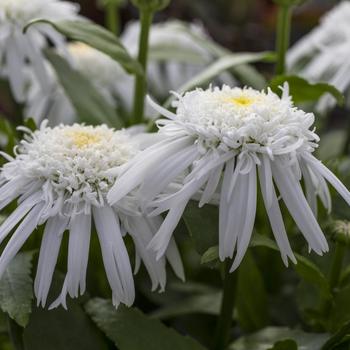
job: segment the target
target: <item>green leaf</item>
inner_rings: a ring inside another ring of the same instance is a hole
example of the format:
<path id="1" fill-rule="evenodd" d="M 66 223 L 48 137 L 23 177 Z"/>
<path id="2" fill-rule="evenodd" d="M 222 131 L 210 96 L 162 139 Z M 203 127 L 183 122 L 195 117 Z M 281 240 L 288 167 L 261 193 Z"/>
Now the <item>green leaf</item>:
<path id="1" fill-rule="evenodd" d="M 332 309 L 330 314 L 329 321 L 331 331 L 335 332 L 347 322 L 349 321 L 350 309 L 350 285 L 346 286 L 346 287 L 336 290 L 333 301 L 332 305 Z"/>
<path id="2" fill-rule="evenodd" d="M 149 56 L 150 60 L 157 61 L 171 61 L 187 63 L 196 64 L 203 64 L 207 63 L 207 59 L 203 57 L 203 55 L 199 53 L 194 51 L 191 47 L 186 48 L 182 46 L 177 46 L 176 43 L 159 43 L 154 45 L 149 48 Z"/>
<path id="3" fill-rule="evenodd" d="M 61 84 L 74 107 L 80 121 L 90 124 L 96 124 L 105 123 L 118 128 L 122 127 L 122 123 L 118 118 L 115 110 L 100 94 L 86 77 L 76 70 L 75 70 L 60 56 L 54 52 L 48 51 L 46 55 L 56 72 Z"/>
<path id="4" fill-rule="evenodd" d="M 310 260 L 299 254 L 295 253 L 297 264 L 290 264 L 302 278 L 309 282 L 318 286 L 325 295 L 330 295 L 329 285 L 326 277 L 320 269 Z M 279 252 L 279 249 L 275 242 L 268 237 L 257 234 L 255 234 L 252 239 L 250 247 L 266 247 L 275 251 Z"/>
<path id="5" fill-rule="evenodd" d="M 330 296 L 330 292 L 328 280 L 322 271 L 310 260 L 303 256 L 299 254 L 295 253 L 297 264 L 290 264 L 300 276 L 300 277 L 313 284 L 319 287 L 324 296 Z M 250 247 L 263 247 L 271 249 L 277 252 L 280 252 L 278 247 L 275 242 L 271 239 L 265 236 L 255 233 L 252 238 L 250 243 Z M 211 263 L 219 258 L 218 253 L 218 246 L 212 247 L 206 251 L 202 257 L 205 261 L 205 263 Z"/>
<path id="6" fill-rule="evenodd" d="M 293 76 L 282 75 L 274 78 L 270 83 L 270 87 L 275 93 L 280 94 L 281 91 L 279 87 L 282 86 L 286 82 L 288 82 L 291 96 L 292 96 L 294 102 L 296 103 L 315 102 L 326 93 L 331 94 L 337 101 L 338 105 L 343 105 L 345 100 L 343 94 L 335 87 L 329 84 L 325 83 L 311 83 L 301 77 L 292 75 Z"/>
<path id="7" fill-rule="evenodd" d="M 127 72 L 132 74 L 143 75 L 143 70 L 140 64 L 136 60 L 131 57 L 118 38 L 112 33 L 103 27 L 86 20 L 78 20 L 74 21 L 72 20 L 50 21 L 45 19 L 38 19 L 28 23 L 23 30 L 26 31 L 31 26 L 36 24 L 45 23 L 51 25 L 56 30 L 71 40 L 82 42 L 102 52 L 109 56 L 120 64 Z"/>
<path id="8" fill-rule="evenodd" d="M 300 330 L 293 330 L 288 328 L 268 327 L 254 334 L 242 337 L 230 345 L 229 350 L 265 350 L 273 348 L 275 343 L 287 340 L 294 340 L 300 350 L 319 350 L 329 337 L 329 335 L 327 334 L 306 333 Z M 287 348 L 283 348 L 283 350 L 290 350 Z"/>
<path id="9" fill-rule="evenodd" d="M 260 90 L 266 87 L 267 83 L 265 77 L 256 69 L 252 66 L 248 64 L 241 64 L 230 69 L 231 72 L 241 81 L 243 85 L 247 85 Z M 204 37 L 191 29 L 190 26 L 182 26 L 177 30 L 184 32 L 187 36 L 191 38 L 206 51 L 210 53 L 214 58 L 225 57 L 231 55 L 232 53 L 231 51 L 215 42 L 209 37 L 205 36 Z"/>
<path id="10" fill-rule="evenodd" d="M 110 301 L 97 298 L 89 301 L 86 306 L 87 311 L 96 323 L 115 344 L 121 350 L 205 350 L 202 346 L 193 339 L 180 335 L 174 330 L 167 327 L 155 319 L 151 319 L 135 308 L 128 308 L 122 305 L 116 310 Z"/>
<path id="11" fill-rule="evenodd" d="M 34 252 L 26 252 L 24 253 L 18 253 L 9 265 L 0 281 L 0 307 L 2 311 L 7 312 L 12 319 L 16 321 L 18 325 L 24 327 L 27 325 L 32 308 L 33 292 L 32 286 L 33 282 L 31 276 L 32 260 Z"/>
<path id="12" fill-rule="evenodd" d="M 336 348 L 334 347 L 342 343 L 345 337 L 349 336 L 350 332 L 350 321 L 347 321 L 343 326 L 339 328 L 336 332 L 323 346 L 321 350 L 331 350 Z"/>
<path id="13" fill-rule="evenodd" d="M 237 308 L 239 324 L 246 331 L 252 331 L 260 329 L 266 326 L 268 322 L 267 295 L 266 293 L 262 276 L 250 251 L 247 251 L 245 256 L 239 268 L 237 295 Z"/>
<path id="14" fill-rule="evenodd" d="M 187 206 L 183 216 L 185 223 L 197 250 L 200 255 L 206 252 L 208 248 L 212 247 L 218 243 L 218 221 L 219 215 L 217 206 L 207 205 L 201 208 L 198 207 L 198 202 L 190 201 Z"/>
<path id="15" fill-rule="evenodd" d="M 176 317 L 183 315 L 192 314 L 200 314 L 219 315 L 220 311 L 222 296 L 222 292 L 216 292 L 207 294 L 188 297 L 183 298 L 152 313 L 151 316 L 153 318 L 162 319 L 166 319 Z"/>
<path id="16" fill-rule="evenodd" d="M 50 310 L 34 307 L 28 326 L 24 331 L 24 342 L 26 350 L 37 350 L 41 349 L 58 350 L 76 350 L 80 349 L 89 350 L 108 350 L 107 342 L 102 334 L 95 326 L 78 303 L 69 301 L 68 306 L 68 312 L 61 307 L 57 309 Z"/>
<path id="17" fill-rule="evenodd" d="M 298 346 L 296 342 L 295 341 L 291 339 L 286 339 L 288 340 L 284 340 L 276 342 L 272 348 L 268 349 L 269 350 L 298 350 Z"/>
<path id="18" fill-rule="evenodd" d="M 179 90 L 180 92 L 184 92 L 192 89 L 206 84 L 221 73 L 239 65 L 261 61 L 266 61 L 268 62 L 273 60 L 274 56 L 271 52 L 264 52 L 260 53 L 243 53 L 231 54 L 221 57 L 193 78 L 188 82 L 183 85 Z"/>

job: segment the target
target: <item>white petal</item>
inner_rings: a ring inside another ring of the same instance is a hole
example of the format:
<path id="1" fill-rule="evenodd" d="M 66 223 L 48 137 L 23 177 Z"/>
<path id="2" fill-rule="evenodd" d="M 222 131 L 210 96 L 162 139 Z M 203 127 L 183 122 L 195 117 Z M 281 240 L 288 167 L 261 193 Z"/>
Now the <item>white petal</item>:
<path id="1" fill-rule="evenodd" d="M 162 166 L 161 162 L 181 149 L 185 148 L 191 141 L 187 136 L 186 138 L 176 139 L 175 141 L 169 142 L 163 147 L 159 149 L 150 147 L 152 150 L 153 156 L 149 155 L 150 151 L 146 150 L 138 155 L 141 161 L 134 162 L 130 168 L 118 178 L 116 182 L 107 195 L 108 202 L 112 205 L 116 203 L 132 190 L 142 183 L 144 178 L 150 174 L 155 173 L 155 175 Z"/>
<path id="2" fill-rule="evenodd" d="M 237 248 L 237 252 L 232 266 L 230 270 L 232 272 L 238 267 L 242 260 L 248 247 L 251 237 L 254 225 L 256 212 L 257 190 L 256 168 L 255 164 L 250 170 L 249 174 L 240 176 L 248 177 L 248 188 L 245 212 L 245 218 L 243 227 L 242 231 L 238 236 Z"/>
<path id="3" fill-rule="evenodd" d="M 347 203 L 349 206 L 350 204 L 350 193 L 348 190 L 336 176 L 325 166 L 318 160 L 311 155 L 307 154 L 303 156 L 309 166 L 317 173 L 318 173 L 324 177 L 337 191 L 343 198 Z"/>
<path id="4" fill-rule="evenodd" d="M 324 252 L 328 251 L 328 244 L 319 225 L 312 212 L 305 198 L 301 188 L 300 183 L 296 180 L 289 167 L 284 164 L 278 159 L 276 158 L 272 165 L 273 175 L 279 190 L 288 209 L 300 230 L 304 235 L 312 249 L 320 255 Z"/>
<path id="5" fill-rule="evenodd" d="M 119 222 L 112 208 L 107 206 L 101 208 L 93 207 L 93 215 L 101 247 L 103 260 L 108 280 L 113 292 L 113 298 L 116 304 L 121 302 L 129 306 L 134 302 L 135 294 L 133 276 L 128 254 L 123 241 L 120 230 Z"/>
<path id="6" fill-rule="evenodd" d="M 0 278 L 13 258 L 18 252 L 33 231 L 34 231 L 38 224 L 40 218 L 40 214 L 44 206 L 44 203 L 39 203 L 31 210 L 22 222 L 18 227 L 9 241 L 6 246 L 0 258 Z"/>
<path id="7" fill-rule="evenodd" d="M 60 216 L 55 216 L 47 221 L 41 245 L 36 276 L 34 284 L 34 288 L 37 299 L 37 305 L 45 306 L 55 267 L 64 231 L 67 227 L 68 219 Z"/>
<path id="8" fill-rule="evenodd" d="M 261 162 L 261 166 L 258 167 L 260 184 L 262 194 L 265 206 L 271 225 L 274 236 L 281 253 L 282 259 L 286 266 L 288 266 L 288 256 L 296 264 L 296 260 L 290 245 L 284 224 L 275 189 L 273 184 L 272 177 L 271 167 L 268 159 L 266 159 Z M 265 171 L 267 170 L 263 168 L 267 166 L 271 170 Z"/>
<path id="9" fill-rule="evenodd" d="M 11 214 L 0 227 L 0 242 L 2 242 L 10 232 L 22 219 L 30 210 L 42 200 L 42 192 L 36 192 L 21 203 Z"/>
<path id="10" fill-rule="evenodd" d="M 91 215 L 80 214 L 73 217 L 70 222 L 69 243 L 68 255 L 67 278 L 67 288 L 68 292 L 71 297 L 79 297 L 79 288 L 81 296 L 85 292 L 86 282 L 86 273 L 88 260 L 91 230 Z"/>

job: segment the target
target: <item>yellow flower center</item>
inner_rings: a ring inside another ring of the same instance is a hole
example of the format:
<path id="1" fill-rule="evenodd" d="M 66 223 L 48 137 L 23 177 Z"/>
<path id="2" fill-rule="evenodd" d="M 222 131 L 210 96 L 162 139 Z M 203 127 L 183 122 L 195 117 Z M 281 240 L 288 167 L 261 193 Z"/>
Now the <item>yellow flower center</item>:
<path id="1" fill-rule="evenodd" d="M 84 148 L 90 145 L 98 143 L 101 139 L 101 136 L 91 132 L 85 131 L 68 131 L 67 130 L 66 135 L 71 138 L 75 146 L 79 148 Z"/>
<path id="2" fill-rule="evenodd" d="M 255 102 L 255 99 L 247 96 L 241 95 L 243 96 L 228 98 L 226 101 L 242 107 L 246 107 L 249 106 Z"/>

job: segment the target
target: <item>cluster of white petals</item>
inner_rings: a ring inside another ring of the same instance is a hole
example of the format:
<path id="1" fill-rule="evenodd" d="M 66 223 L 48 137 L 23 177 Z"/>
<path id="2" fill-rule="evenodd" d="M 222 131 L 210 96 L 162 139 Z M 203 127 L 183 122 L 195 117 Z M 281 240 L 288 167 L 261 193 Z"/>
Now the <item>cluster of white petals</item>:
<path id="1" fill-rule="evenodd" d="M 42 49 L 47 46 L 47 38 L 58 48 L 65 46 L 64 38 L 48 25 L 44 24 L 40 24 L 31 28 L 25 33 L 22 32 L 26 24 L 33 20 L 40 18 L 51 20 L 72 19 L 77 17 L 77 13 L 79 9 L 78 5 L 67 1 L 55 0 L 1 0 L 0 5 L 0 75 L 8 78 L 15 98 L 18 102 L 23 102 L 26 97 L 26 88 L 30 79 L 27 73 L 27 69 L 33 70 L 44 91 L 49 87 L 49 78 Z"/>
<path id="2" fill-rule="evenodd" d="M 24 138 L 17 147 L 15 158 L 2 154 L 9 161 L 1 168 L 0 179 L 0 210 L 18 198 L 18 206 L 0 227 L 0 241 L 4 240 L 16 226 L 16 229 L 0 257 L 0 277 L 4 272 L 6 267 L 38 225 L 45 224 L 35 283 L 35 293 L 39 303 L 45 306 L 64 231 L 69 230 L 69 240 L 67 272 L 61 294 L 51 307 L 55 307 L 61 304 L 66 308 L 66 294 L 75 297 L 85 292 L 85 278 L 87 269 L 92 221 L 96 228 L 101 247 L 104 265 L 109 283 L 113 292 L 113 302 L 116 306 L 121 303 L 132 305 L 135 293 L 131 267 L 127 251 L 122 238 L 126 233 L 130 234 L 135 245 L 136 259 L 136 272 L 142 260 L 152 280 L 152 289 L 164 290 L 166 281 L 165 259 L 157 261 L 154 253 L 148 251 L 146 247 L 162 223 L 161 217 L 147 218 L 139 212 L 137 202 L 133 195 L 125 196 L 117 206 L 110 206 L 106 200 L 106 194 L 114 183 L 120 169 L 139 152 L 141 136 L 132 136 L 125 131 L 116 131 L 104 125 L 94 127 L 76 124 L 69 126 L 60 125 L 53 128 L 47 127 L 44 122 L 38 131 L 32 132 L 24 127 L 20 129 L 25 132 Z M 167 258 L 178 277 L 183 278 L 183 269 L 177 248 L 173 240 L 167 252 Z"/>
<path id="3" fill-rule="evenodd" d="M 342 1 L 321 19 L 319 26 L 314 29 L 307 35 L 298 41 L 288 52 L 287 61 L 290 68 L 291 69 L 304 77 L 313 81 L 325 81 L 335 86 L 344 93 L 347 92 L 350 85 L 350 64 L 348 59 L 350 52 L 350 3 L 347 1 Z M 322 98 L 318 107 L 322 112 L 328 108 L 335 105 L 335 99 L 330 95 Z"/>
<path id="4" fill-rule="evenodd" d="M 140 153 L 125 166 L 107 197 L 110 203 L 118 203 L 124 195 L 137 189 L 145 211 L 151 216 L 168 211 L 166 219 L 148 247 L 157 252 L 158 259 L 163 256 L 173 232 L 179 221 L 189 200 L 194 199 L 199 200 L 199 206 L 209 203 L 219 203 L 219 254 L 221 259 L 234 258 L 232 270 L 239 265 L 249 244 L 254 225 L 257 201 L 257 178 L 273 232 L 285 263 L 290 259 L 295 262 L 284 225 L 278 198 L 282 198 L 292 217 L 309 244 L 309 248 L 320 254 L 328 250 L 328 245 L 316 219 L 318 195 L 327 209 L 331 210 L 330 195 L 325 179 L 330 182 L 350 205 L 350 194 L 342 183 L 319 161 L 312 155 L 319 139 L 313 130 L 314 114 L 304 112 L 293 105 L 286 84 L 280 97 L 270 91 L 261 92 L 250 89 L 231 88 L 227 86 L 205 90 L 198 89 L 178 96 L 173 105 L 177 109 L 175 114 L 150 101 L 153 107 L 167 118 L 158 121 L 160 141 Z M 301 184 L 302 179 L 305 183 L 306 199 Z"/>

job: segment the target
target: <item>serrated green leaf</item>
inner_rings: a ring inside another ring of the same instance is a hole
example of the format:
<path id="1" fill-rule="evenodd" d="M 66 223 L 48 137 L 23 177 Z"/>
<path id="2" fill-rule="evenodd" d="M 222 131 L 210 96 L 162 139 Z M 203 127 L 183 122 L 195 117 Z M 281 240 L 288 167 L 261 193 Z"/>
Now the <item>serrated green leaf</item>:
<path id="1" fill-rule="evenodd" d="M 26 350 L 36 350 L 40 349 L 55 350 L 76 350 L 80 349 L 89 350 L 108 350 L 107 342 L 104 341 L 104 337 L 87 316 L 81 306 L 74 302 L 68 302 L 69 307 L 68 311 L 61 308 L 50 310 L 34 307 L 28 326 L 24 331 L 24 342 Z"/>
<path id="2" fill-rule="evenodd" d="M 279 87 L 282 86 L 286 81 L 289 85 L 290 93 L 295 103 L 316 102 L 322 96 L 327 93 L 331 94 L 337 101 L 338 105 L 343 105 L 345 100 L 344 96 L 337 88 L 332 85 L 323 82 L 319 83 L 310 83 L 305 79 L 298 76 L 290 76 L 284 75 L 275 77 L 270 83 L 270 89 L 279 95 L 281 91 Z"/>
<path id="3" fill-rule="evenodd" d="M 80 41 L 106 54 L 116 61 L 129 73 L 142 75 L 143 71 L 141 65 L 133 58 L 129 54 L 118 38 L 112 33 L 105 29 L 105 28 L 87 20 L 71 20 L 51 21 L 44 19 L 37 19 L 27 24 L 23 31 L 25 31 L 31 26 L 36 24 L 45 23 L 51 25 L 56 30 L 68 38 L 75 41 Z"/>
<path id="4" fill-rule="evenodd" d="M 85 122 L 92 125 L 104 123 L 120 129 L 123 126 L 114 109 L 100 94 L 86 77 L 76 70 L 74 70 L 61 56 L 49 50 L 46 55 L 56 72 L 60 82 L 75 109 L 77 116 L 81 122 Z"/>
<path id="5" fill-rule="evenodd" d="M 230 345 L 229 350 L 266 350 L 274 346 L 276 342 L 292 339 L 296 342 L 299 350 L 319 350 L 329 337 L 329 335 L 324 333 L 323 334 L 313 333 L 306 333 L 300 330 L 293 330 L 288 328 L 268 327 L 254 334 L 242 337 Z"/>
<path id="6" fill-rule="evenodd" d="M 167 327 L 155 319 L 151 319 L 135 308 L 128 308 L 122 305 L 116 310 L 110 301 L 97 298 L 89 301 L 85 307 L 88 313 L 96 323 L 115 344 L 121 350 L 205 350 L 202 346 L 193 339 L 179 334 L 174 330 Z"/>
<path id="7" fill-rule="evenodd" d="M 266 326 L 268 322 L 267 296 L 262 276 L 250 251 L 247 251 L 245 256 L 239 268 L 237 294 L 237 300 L 236 304 L 237 308 L 239 324 L 245 331 L 254 331 L 262 328 Z"/>
<path id="8" fill-rule="evenodd" d="M 16 321 L 18 325 L 24 327 L 27 325 L 32 308 L 33 292 L 33 282 L 31 276 L 32 260 L 34 252 L 26 252 L 22 253 L 18 253 L 9 265 L 0 281 L 0 307 L 2 311 L 7 312 L 12 319 Z"/>

